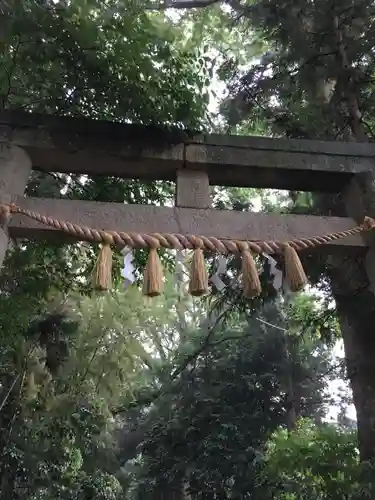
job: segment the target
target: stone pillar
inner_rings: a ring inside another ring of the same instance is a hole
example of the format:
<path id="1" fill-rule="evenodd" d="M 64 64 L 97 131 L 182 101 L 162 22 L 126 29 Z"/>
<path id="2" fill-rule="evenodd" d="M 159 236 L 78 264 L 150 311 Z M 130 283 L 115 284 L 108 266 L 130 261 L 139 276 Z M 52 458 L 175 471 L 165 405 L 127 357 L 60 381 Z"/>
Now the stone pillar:
<path id="1" fill-rule="evenodd" d="M 7 143 L 0 143 L 0 202 L 4 203 L 8 203 L 12 202 L 15 196 L 23 195 L 27 185 L 32 166 L 31 161 L 25 151 L 18 147 L 12 146 Z M 0 268 L 1 268 L 8 246 L 9 240 L 6 226 L 0 226 Z"/>
<path id="2" fill-rule="evenodd" d="M 335 298 L 344 342 L 347 370 L 353 393 L 353 398 L 357 413 L 359 445 L 361 460 L 375 462 L 375 337 L 374 332 L 375 314 L 375 231 L 362 234 L 368 245 L 367 254 L 361 253 L 356 256 L 344 255 L 340 261 L 329 267 L 332 280 L 333 294 Z M 356 174 L 344 193 L 344 200 L 347 214 L 359 223 L 363 221 L 364 216 L 375 217 L 375 186 L 372 171 L 373 165 L 369 163 L 367 172 Z"/>
<path id="3" fill-rule="evenodd" d="M 198 171 L 185 169 L 177 170 L 175 206 L 186 208 L 192 208 L 205 209 L 211 207 L 211 202 L 209 190 L 209 181 L 208 174 L 203 171 Z"/>
<path id="4" fill-rule="evenodd" d="M 372 171 L 360 173 L 355 175 L 344 194 L 347 215 L 354 219 L 357 223 L 361 223 L 366 215 L 375 218 L 375 179 Z M 369 247 L 365 259 L 365 265 L 371 291 L 375 294 L 375 231 L 364 233 L 363 236 Z"/>
<path id="5" fill-rule="evenodd" d="M 206 209 L 210 208 L 211 202 L 209 187 L 209 180 L 207 172 L 197 170 L 181 169 L 176 172 L 176 182 L 175 205 L 177 207 L 185 208 Z M 185 340 L 186 324 L 184 302 L 182 298 L 186 291 L 184 291 L 180 288 L 183 281 L 183 273 L 181 273 L 177 280 L 177 285 L 179 292 L 176 306 L 179 319 L 179 323 L 181 340 Z"/>

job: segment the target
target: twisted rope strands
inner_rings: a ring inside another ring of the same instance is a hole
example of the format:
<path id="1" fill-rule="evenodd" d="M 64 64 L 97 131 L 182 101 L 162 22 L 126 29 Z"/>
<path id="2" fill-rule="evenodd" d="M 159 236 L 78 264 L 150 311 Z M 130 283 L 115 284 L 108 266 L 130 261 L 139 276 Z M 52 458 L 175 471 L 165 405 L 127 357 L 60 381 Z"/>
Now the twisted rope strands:
<path id="1" fill-rule="evenodd" d="M 292 291 L 301 290 L 307 282 L 307 278 L 297 252 L 302 249 L 311 248 L 329 243 L 339 239 L 373 229 L 375 225 L 374 219 L 366 217 L 361 225 L 348 230 L 310 238 L 293 239 L 289 241 L 246 241 L 215 238 L 211 237 L 165 233 L 142 234 L 100 230 L 78 225 L 67 221 L 62 221 L 13 205 L 0 204 L 0 224 L 7 223 L 12 213 L 24 215 L 40 223 L 64 232 L 81 240 L 102 244 L 95 270 L 95 288 L 102 291 L 110 289 L 112 281 L 112 253 L 111 246 L 125 246 L 146 248 L 150 250 L 144 273 L 144 294 L 153 297 L 161 294 L 164 286 L 162 266 L 157 250 L 160 247 L 179 250 L 186 249 L 195 249 L 190 274 L 190 281 L 189 290 L 192 295 L 199 296 L 208 292 L 208 277 L 203 254 L 203 250 L 225 254 L 236 253 L 241 255 L 243 291 L 245 298 L 253 298 L 261 293 L 261 286 L 255 261 L 252 254 L 265 252 L 271 254 L 276 253 L 283 254 L 285 267 L 285 277 Z"/>
<path id="2" fill-rule="evenodd" d="M 109 245 L 137 247 L 144 248 L 157 248 L 161 247 L 178 250 L 187 249 L 201 249 L 221 254 L 242 253 L 245 249 L 258 254 L 265 252 L 270 254 L 282 252 L 286 245 L 289 245 L 297 251 L 322 245 L 373 229 L 375 225 L 375 221 L 369 217 L 365 217 L 363 223 L 353 228 L 348 230 L 310 238 L 294 239 L 287 241 L 249 241 L 222 239 L 212 237 L 189 235 L 184 235 L 177 233 L 154 233 L 146 234 L 121 232 L 95 229 L 65 221 L 61 221 L 14 205 L 1 204 L 0 209 L 0 214 L 9 216 L 13 213 L 21 214 L 45 225 L 64 232 L 84 241 Z"/>

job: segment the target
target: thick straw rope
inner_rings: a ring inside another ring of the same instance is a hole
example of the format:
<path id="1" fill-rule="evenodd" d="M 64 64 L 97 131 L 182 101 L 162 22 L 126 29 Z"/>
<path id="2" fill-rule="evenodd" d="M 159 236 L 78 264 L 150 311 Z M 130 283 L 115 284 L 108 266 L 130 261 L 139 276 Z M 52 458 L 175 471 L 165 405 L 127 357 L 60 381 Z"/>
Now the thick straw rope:
<path id="1" fill-rule="evenodd" d="M 21 214 L 45 225 L 64 232 L 81 240 L 96 243 L 102 243 L 107 245 L 136 247 L 141 248 L 157 248 L 161 247 L 178 250 L 187 249 L 201 249 L 222 254 L 241 253 L 247 250 L 259 254 L 263 252 L 270 254 L 282 252 L 288 244 L 297 251 L 330 243 L 375 228 L 375 221 L 369 217 L 365 217 L 363 223 L 353 228 L 348 230 L 310 238 L 294 239 L 287 241 L 243 241 L 191 235 L 184 235 L 176 233 L 154 233 L 146 234 L 99 230 L 75 224 L 70 222 L 57 220 L 17 206 L 12 204 L 0 204 L 0 217 L 7 219 L 12 214 Z"/>

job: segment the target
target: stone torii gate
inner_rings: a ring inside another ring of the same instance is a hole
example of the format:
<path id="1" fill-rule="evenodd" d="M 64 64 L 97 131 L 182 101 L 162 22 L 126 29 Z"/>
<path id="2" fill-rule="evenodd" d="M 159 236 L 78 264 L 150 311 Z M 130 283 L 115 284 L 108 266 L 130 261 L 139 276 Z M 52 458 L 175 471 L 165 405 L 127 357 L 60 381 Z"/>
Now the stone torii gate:
<path id="1" fill-rule="evenodd" d="M 76 225 L 77 230 L 69 233 L 82 236 L 82 227 L 116 232 L 115 242 L 136 244 L 128 234 L 144 234 L 143 245 L 152 247 L 147 235 L 158 233 L 167 237 L 171 247 L 181 246 L 195 249 L 195 237 L 204 238 L 208 249 L 240 252 L 245 249 L 241 241 L 251 241 L 249 251 L 280 250 L 284 241 L 292 241 L 294 248 L 298 250 L 324 243 L 321 250 L 330 252 L 345 248 L 346 252 L 368 252 L 368 241 L 359 234 L 365 227 L 352 227 L 362 222 L 371 199 L 372 159 L 375 153 L 375 147 L 370 144 L 273 139 L 253 137 L 210 135 L 187 133 L 183 131 L 82 119 L 58 118 L 26 113 L 5 112 L 0 115 L 0 202 L 3 206 L 11 203 L 18 207 L 9 222 L 0 231 L 0 266 L 8 245 L 8 235 L 17 238 L 32 238 L 54 236 L 62 220 Z M 164 180 L 176 181 L 175 207 L 163 207 L 24 197 L 24 191 L 32 168 L 48 172 L 118 176 L 124 178 L 139 178 L 147 181 Z M 346 191 L 347 217 L 325 217 L 294 215 L 257 214 L 210 209 L 209 184 L 215 185 L 333 192 Z M 249 262 L 243 274 L 254 274 L 254 263 Z M 260 288 L 258 282 L 250 286 L 249 297 Z M 200 283 L 197 296 L 208 287 Z M 102 241 L 96 232 L 97 239 L 90 234 L 89 241 Z M 369 277 L 372 283 L 373 266 L 369 265 Z M 319 240 L 314 238 L 328 234 L 332 236 Z M 33 219 L 22 215 L 40 214 Z M 55 220 L 48 224 L 42 222 L 47 218 Z M 251 252 L 241 254 L 251 260 Z M 119 233 L 129 236 L 120 240 Z M 368 260 L 372 262 L 372 250 Z M 180 237 L 178 241 L 171 234 Z"/>
<path id="2" fill-rule="evenodd" d="M 171 233 L 205 235 L 221 239 L 259 241 L 300 239 L 350 230 L 354 224 L 353 218 L 359 224 L 366 213 L 366 204 L 369 182 L 362 182 L 372 175 L 375 147 L 370 144 L 272 139 L 265 138 L 198 134 L 189 136 L 176 130 L 170 131 L 152 128 L 83 119 L 57 118 L 25 113 L 3 113 L 0 117 L 1 146 L 0 171 L 0 203 L 12 203 L 24 209 L 88 227 L 140 233 Z M 52 199 L 24 198 L 23 193 L 33 166 L 41 171 L 118 176 L 125 178 L 137 178 L 149 181 L 160 180 L 176 181 L 176 207 L 160 207 Z M 210 209 L 209 184 L 217 185 L 333 192 L 347 191 L 347 217 L 324 217 L 293 215 L 271 215 L 214 210 Z M 9 224 L 9 235 L 16 238 L 46 236 L 56 229 L 15 214 Z M 360 252 L 367 250 L 366 243 L 360 235 L 353 235 L 324 246 L 321 251 L 332 251 L 332 246 Z M 5 227 L 0 233 L 0 265 L 9 242 Z"/>
<path id="3" fill-rule="evenodd" d="M 375 146 L 371 144 L 274 139 L 253 137 L 189 134 L 179 131 L 81 119 L 51 117 L 26 113 L 3 112 L 0 116 L 0 202 L 6 204 L 11 202 L 20 207 L 53 218 L 95 228 L 138 233 L 172 233 L 200 235 L 221 239 L 262 241 L 302 239 L 350 230 L 368 214 L 369 200 L 368 188 L 371 184 Z M 147 181 L 164 180 L 176 181 L 175 207 L 124 204 L 23 197 L 32 167 L 47 172 L 116 176 L 124 178 L 139 178 Z M 216 210 L 210 208 L 209 184 L 214 185 L 329 192 L 334 193 L 346 191 L 347 217 L 324 217 L 301 215 L 282 215 Z M 9 236 L 17 238 L 34 238 L 51 235 L 56 229 L 20 215 L 14 215 L 8 224 Z M 331 252 L 342 247 L 347 252 L 368 252 L 368 240 L 357 233 L 321 246 L 321 252 Z M 8 232 L 4 227 L 0 232 L 0 265 L 8 244 Z"/>
<path id="4" fill-rule="evenodd" d="M 316 238 L 320 252 L 336 253 L 356 257 L 359 263 L 357 271 L 346 278 L 346 267 L 339 272 L 339 281 L 344 282 L 345 292 L 335 296 L 338 308 L 344 340 L 349 371 L 358 417 L 359 436 L 362 459 L 373 458 L 375 454 L 375 371 L 372 367 L 375 353 L 375 337 L 372 330 L 375 323 L 375 248 L 374 231 L 363 232 L 364 226 L 352 227 L 363 222 L 365 216 L 375 216 L 374 160 L 375 144 L 330 142 L 196 134 L 187 134 L 180 131 L 71 118 L 57 118 L 33 114 L 0 113 L 0 207 L 8 207 L 12 202 L 21 212 L 41 214 L 38 220 L 15 213 L 0 227 L 0 267 L 8 245 L 8 238 L 63 237 L 54 224 L 40 223 L 47 218 L 68 221 L 73 225 L 116 231 L 120 233 L 164 233 L 164 239 L 174 233 L 189 243 L 189 234 L 227 246 L 249 240 L 257 252 L 267 242 L 304 240 L 329 234 L 331 238 Z M 176 182 L 175 207 L 164 207 L 25 197 L 24 192 L 32 168 L 47 172 L 114 176 L 143 179 L 147 181 L 168 180 Z M 341 217 L 263 214 L 210 209 L 209 185 L 215 185 L 342 193 L 346 211 Z M 297 250 L 305 248 L 304 254 L 312 254 L 311 245 L 296 245 Z"/>
<path id="5" fill-rule="evenodd" d="M 181 131 L 81 119 L 57 118 L 26 113 L 2 113 L 0 117 L 0 204 L 13 203 L 22 209 L 79 225 L 130 233 L 177 233 L 181 235 L 207 236 L 221 240 L 281 241 L 303 239 L 351 230 L 372 208 L 372 177 L 375 146 L 369 144 L 273 139 L 252 137 L 188 134 Z M 25 198 L 23 194 L 32 168 L 48 172 L 118 176 L 125 178 L 137 178 L 149 181 L 162 180 L 176 181 L 175 207 L 161 207 L 55 199 Z M 325 217 L 294 215 L 257 214 L 210 209 L 209 184 L 217 185 L 333 192 L 346 192 L 347 217 Z M 55 234 L 56 228 L 19 215 L 13 215 L 8 226 L 0 230 L 0 265 L 8 245 L 8 235 L 17 238 L 34 238 Z M 368 261 L 372 263 L 372 250 L 368 251 L 369 238 L 364 239 L 357 233 L 344 238 L 334 239 L 320 248 L 323 252 L 341 248 L 353 252 L 368 252 Z M 373 265 L 368 265 L 370 283 L 373 279 Z"/>

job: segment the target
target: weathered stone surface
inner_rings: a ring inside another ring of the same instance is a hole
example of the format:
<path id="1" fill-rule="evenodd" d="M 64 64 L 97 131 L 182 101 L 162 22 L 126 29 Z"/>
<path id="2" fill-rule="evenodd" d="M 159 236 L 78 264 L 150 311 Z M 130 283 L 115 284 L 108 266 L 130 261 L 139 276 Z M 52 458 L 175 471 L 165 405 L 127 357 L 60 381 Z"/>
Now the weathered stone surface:
<path id="1" fill-rule="evenodd" d="M 273 151 L 283 151 L 288 152 L 345 156 L 362 157 L 374 157 L 375 147 L 373 143 L 369 143 L 334 141 L 309 140 L 276 138 L 272 138 L 253 136 L 246 136 L 210 134 L 201 134 L 194 136 L 192 140 L 188 140 L 186 144 L 201 144 L 219 146 L 227 146 L 241 148 L 247 148 L 256 150 Z"/>
<path id="2" fill-rule="evenodd" d="M 356 224 L 351 218 L 265 214 L 207 209 L 193 209 L 173 207 L 164 207 L 145 205 L 127 205 L 116 203 L 107 203 L 52 199 L 25 198 L 19 197 L 15 202 L 23 207 L 50 217 L 100 229 L 142 233 L 165 232 L 202 235 L 228 239 L 277 240 L 317 236 L 349 229 Z M 16 237 L 30 237 L 45 236 L 55 231 L 24 216 L 13 216 L 9 227 L 11 234 Z M 321 248 L 322 250 L 343 245 L 349 248 L 352 247 L 359 250 L 364 248 L 364 242 L 359 235 L 349 237 Z"/>
<path id="3" fill-rule="evenodd" d="M 205 169 L 208 173 L 211 184 L 219 185 L 277 189 L 337 192 L 349 183 L 354 173 L 365 171 L 368 167 L 368 162 L 362 163 L 359 157 L 349 156 L 290 151 L 271 149 L 270 150 L 241 147 L 210 145 L 191 145 L 186 146 L 186 168 L 197 169 Z"/>
<path id="4" fill-rule="evenodd" d="M 7 129 L 7 136 L 12 143 L 25 148 L 31 158 L 33 166 L 46 171 L 106 175 L 153 180 L 176 180 L 177 171 L 182 168 L 206 171 L 211 185 L 244 186 L 248 187 L 338 192 L 348 184 L 355 173 L 374 170 L 371 159 L 375 157 L 375 144 L 291 140 L 251 137 L 207 135 L 160 128 L 81 119 L 51 117 L 26 113 L 8 113 L 0 113 L 0 128 Z"/>
<path id="5" fill-rule="evenodd" d="M 23 194 L 27 184 L 31 170 L 31 162 L 26 153 L 21 149 L 17 147 L 10 147 L 6 142 L 0 142 L 0 202 L 7 203 L 14 201 L 15 196 Z M 1 268 L 8 246 L 8 240 L 7 227 L 0 227 L 0 268 Z"/>
<path id="6" fill-rule="evenodd" d="M 209 179 L 206 172 L 182 169 L 177 171 L 175 205 L 182 208 L 209 208 L 211 205 L 209 186 Z"/>
<path id="7" fill-rule="evenodd" d="M 365 215 L 375 217 L 375 177 L 372 172 L 365 172 L 355 176 L 350 183 L 345 191 L 344 196 L 346 204 L 347 214 L 357 221 L 363 220 Z M 365 266 L 369 283 L 369 289 L 375 294 L 375 231 L 371 231 L 363 234 L 364 240 L 368 246 L 368 249 L 365 261 Z"/>

